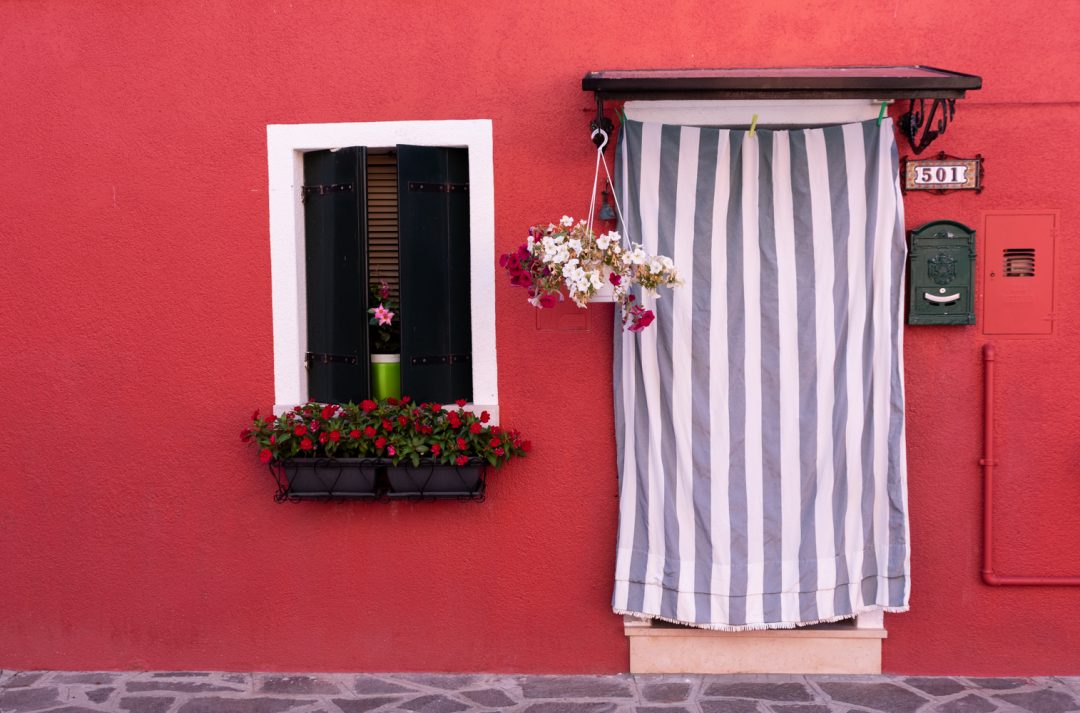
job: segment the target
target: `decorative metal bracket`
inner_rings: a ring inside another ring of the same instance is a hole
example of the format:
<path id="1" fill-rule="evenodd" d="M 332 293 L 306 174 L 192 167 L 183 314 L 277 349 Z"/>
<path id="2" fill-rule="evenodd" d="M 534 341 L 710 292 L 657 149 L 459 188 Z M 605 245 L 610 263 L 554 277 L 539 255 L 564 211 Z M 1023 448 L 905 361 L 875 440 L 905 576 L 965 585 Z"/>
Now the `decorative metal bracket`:
<path id="1" fill-rule="evenodd" d="M 927 98 L 910 99 L 908 111 L 901 116 L 899 125 L 902 132 L 907 138 L 913 152 L 917 155 L 927 148 L 935 139 L 944 133 L 955 115 L 956 100 L 952 98 L 934 98 L 928 113 L 926 109 Z"/>

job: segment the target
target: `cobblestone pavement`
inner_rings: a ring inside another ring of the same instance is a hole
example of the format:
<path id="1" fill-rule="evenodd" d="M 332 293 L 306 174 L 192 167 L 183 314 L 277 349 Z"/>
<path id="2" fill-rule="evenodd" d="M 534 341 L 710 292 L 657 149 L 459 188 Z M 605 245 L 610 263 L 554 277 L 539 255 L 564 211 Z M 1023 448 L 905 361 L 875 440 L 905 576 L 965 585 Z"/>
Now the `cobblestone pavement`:
<path id="1" fill-rule="evenodd" d="M 102 713 L 358 713 L 400 711 L 411 713 L 722 713 L 913 713 L 982 713 L 1001 712 L 1056 713 L 1080 710 L 1080 677 L 992 678 L 870 676 L 571 676 L 414 674 L 278 674 L 203 672 L 54 672 L 0 670 L 0 713 Z"/>

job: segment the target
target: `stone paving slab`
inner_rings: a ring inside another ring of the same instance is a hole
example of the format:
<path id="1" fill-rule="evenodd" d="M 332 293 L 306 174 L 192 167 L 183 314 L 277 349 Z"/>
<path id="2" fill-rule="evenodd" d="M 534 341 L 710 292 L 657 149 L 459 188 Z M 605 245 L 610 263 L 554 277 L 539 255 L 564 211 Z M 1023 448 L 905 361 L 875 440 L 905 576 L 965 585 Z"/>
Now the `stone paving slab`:
<path id="1" fill-rule="evenodd" d="M 0 713 L 758 713 L 1066 713 L 1080 710 L 1080 677 L 996 678 L 897 676 L 792 676 L 770 675 L 722 676 L 582 676 L 552 675 L 272 673 L 155 671 L 151 672 L 30 671 L 0 670 Z"/>

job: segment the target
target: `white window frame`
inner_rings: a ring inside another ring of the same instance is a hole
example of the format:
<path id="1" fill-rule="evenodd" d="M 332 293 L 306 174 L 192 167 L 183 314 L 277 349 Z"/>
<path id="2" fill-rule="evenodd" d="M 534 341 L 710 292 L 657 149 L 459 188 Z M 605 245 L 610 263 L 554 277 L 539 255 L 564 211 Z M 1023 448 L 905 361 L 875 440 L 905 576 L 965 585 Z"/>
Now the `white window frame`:
<path id="1" fill-rule="evenodd" d="M 815 126 L 859 122 L 877 118 L 880 111 L 880 102 L 863 99 L 845 99 L 841 100 L 688 100 L 626 101 L 624 108 L 625 116 L 631 120 L 686 125 L 733 126 L 749 126 L 757 114 L 757 126 L 763 128 L 774 125 L 787 126 Z M 882 611 L 873 611 L 854 617 L 857 629 L 884 629 L 884 624 Z"/>
<path id="2" fill-rule="evenodd" d="M 389 149 L 399 144 L 463 148 L 468 149 L 470 230 L 470 281 L 473 403 L 466 408 L 489 411 L 494 423 L 498 423 L 498 387 L 495 330 L 494 266 L 494 191 L 492 121 L 485 119 L 471 120 L 267 125 L 267 137 L 274 357 L 275 414 L 308 401 L 308 381 L 303 357 L 307 351 L 307 335 L 304 212 L 300 191 L 303 184 L 303 152 L 354 146 Z"/>

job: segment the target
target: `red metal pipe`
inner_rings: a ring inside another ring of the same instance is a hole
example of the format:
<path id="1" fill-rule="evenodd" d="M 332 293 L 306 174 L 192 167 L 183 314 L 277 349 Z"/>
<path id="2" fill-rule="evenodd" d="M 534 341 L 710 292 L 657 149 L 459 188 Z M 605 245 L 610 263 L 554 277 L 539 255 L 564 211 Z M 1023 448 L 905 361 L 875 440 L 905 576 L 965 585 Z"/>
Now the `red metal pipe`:
<path id="1" fill-rule="evenodd" d="M 993 566 L 993 481 L 994 468 L 997 464 L 994 455 L 994 422 L 995 348 L 993 343 L 986 343 L 983 348 L 984 372 L 984 443 L 983 457 L 979 461 L 983 471 L 984 496 L 983 501 L 983 540 L 982 579 L 987 585 L 1002 586 L 1080 586 L 1080 577 L 1062 576 L 1020 576 L 995 574 Z"/>

